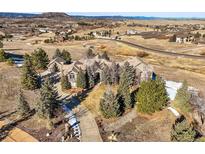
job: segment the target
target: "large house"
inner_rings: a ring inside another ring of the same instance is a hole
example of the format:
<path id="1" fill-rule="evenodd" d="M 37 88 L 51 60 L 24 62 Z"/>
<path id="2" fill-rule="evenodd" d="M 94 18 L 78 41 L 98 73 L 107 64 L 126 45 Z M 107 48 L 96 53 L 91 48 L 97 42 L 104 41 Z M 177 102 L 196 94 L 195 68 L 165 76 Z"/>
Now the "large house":
<path id="1" fill-rule="evenodd" d="M 113 62 L 109 60 L 103 59 L 98 55 L 93 58 L 84 58 L 74 62 L 70 64 L 65 64 L 65 61 L 61 58 L 58 57 L 51 61 L 48 65 L 48 69 L 51 73 L 54 65 L 56 65 L 61 73 L 62 73 L 68 77 L 69 82 L 70 82 L 72 87 L 76 87 L 77 75 L 78 74 L 80 70 L 85 71 L 88 67 L 92 68 L 96 76 L 98 76 L 99 83 L 101 80 L 102 72 L 105 66 L 106 67 L 111 67 L 111 66 Z M 146 64 L 140 59 L 136 57 L 133 57 L 129 59 L 121 62 L 115 63 L 118 64 L 120 68 L 121 67 L 123 66 L 125 62 L 127 62 L 136 69 L 136 77 L 137 77 L 139 82 L 140 82 L 147 79 L 152 77 L 154 73 L 153 74 L 153 69 L 150 65 Z"/>

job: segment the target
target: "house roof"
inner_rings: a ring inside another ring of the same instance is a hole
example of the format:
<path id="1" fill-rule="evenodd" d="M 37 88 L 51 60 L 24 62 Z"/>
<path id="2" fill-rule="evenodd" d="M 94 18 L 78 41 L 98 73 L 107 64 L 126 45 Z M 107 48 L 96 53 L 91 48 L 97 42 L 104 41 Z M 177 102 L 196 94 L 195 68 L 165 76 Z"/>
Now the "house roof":
<path id="1" fill-rule="evenodd" d="M 95 66 L 96 72 L 99 69 L 104 69 L 102 68 L 106 66 L 110 67 L 112 64 L 112 62 L 110 61 L 104 60 L 106 59 L 101 59 L 97 58 L 97 60 L 95 57 L 91 59 L 82 59 L 78 61 L 76 61 L 69 65 L 63 65 L 63 69 L 64 73 L 68 74 L 68 73 L 72 71 L 76 73 L 78 73 L 80 69 L 81 70 L 85 71 L 87 67 L 91 66 Z M 130 65 L 134 66 L 134 68 L 139 70 L 141 72 L 148 71 L 153 72 L 153 68 L 149 65 L 143 62 L 140 58 L 136 57 L 131 57 L 133 58 L 129 58 L 129 59 L 119 63 L 115 63 L 118 64 L 121 66 L 123 66 L 125 62 L 129 62 L 130 64 Z"/>
<path id="2" fill-rule="evenodd" d="M 55 62 L 60 63 L 58 64 L 64 63 L 62 64 L 66 63 L 66 61 L 60 57 L 57 57 L 51 61 L 48 65 L 48 67 Z"/>

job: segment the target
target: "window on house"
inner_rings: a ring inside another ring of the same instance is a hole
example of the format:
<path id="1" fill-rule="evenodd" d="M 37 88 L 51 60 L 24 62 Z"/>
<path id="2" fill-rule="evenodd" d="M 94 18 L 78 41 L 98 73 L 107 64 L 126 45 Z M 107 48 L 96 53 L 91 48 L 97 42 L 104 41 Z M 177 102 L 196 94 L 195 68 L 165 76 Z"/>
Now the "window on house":
<path id="1" fill-rule="evenodd" d="M 74 73 L 71 73 L 70 75 L 70 79 L 74 79 L 75 77 Z"/>

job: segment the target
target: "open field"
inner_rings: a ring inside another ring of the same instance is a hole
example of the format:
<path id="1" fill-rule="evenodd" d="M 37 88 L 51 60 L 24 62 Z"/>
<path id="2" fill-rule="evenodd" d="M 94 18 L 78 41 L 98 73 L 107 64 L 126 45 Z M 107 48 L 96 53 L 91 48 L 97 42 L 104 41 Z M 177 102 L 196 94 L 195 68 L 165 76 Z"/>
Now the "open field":
<path id="1" fill-rule="evenodd" d="M 144 141 L 148 142 L 153 141 L 170 141 L 170 133 L 172 126 L 176 119 L 172 113 L 166 109 L 162 111 L 161 111 L 150 116 L 138 114 L 136 118 L 127 123 L 119 129 L 113 130 L 116 134 L 116 137 L 117 141 L 122 142 L 129 142 Z M 101 129 L 101 133 L 104 141 L 110 141 L 110 138 L 112 133 L 110 132 L 106 132 Z"/>

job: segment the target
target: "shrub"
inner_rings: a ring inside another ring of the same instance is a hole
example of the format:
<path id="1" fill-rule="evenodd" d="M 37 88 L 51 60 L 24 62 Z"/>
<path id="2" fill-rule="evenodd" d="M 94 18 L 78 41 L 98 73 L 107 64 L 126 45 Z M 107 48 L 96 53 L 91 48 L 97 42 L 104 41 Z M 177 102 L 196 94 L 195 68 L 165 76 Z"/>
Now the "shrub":
<path id="1" fill-rule="evenodd" d="M 164 108 L 167 104 L 168 98 L 167 93 L 165 87 L 165 83 L 161 79 L 153 80 L 149 79 L 151 80 L 145 81 L 143 81 L 140 85 L 139 91 L 136 96 L 137 100 L 137 109 L 139 112 L 146 113 L 150 114 L 160 110 Z"/>
<path id="2" fill-rule="evenodd" d="M 196 138 L 197 133 L 194 129 L 192 125 L 189 124 L 186 120 L 187 119 L 185 119 L 181 121 L 177 120 L 175 124 L 173 126 L 171 132 L 171 139 L 172 141 L 185 142 L 193 142 Z"/>
<path id="3" fill-rule="evenodd" d="M 143 51 L 141 52 L 137 52 L 137 57 L 143 58 L 148 56 L 149 54 Z"/>
<path id="4" fill-rule="evenodd" d="M 1 49 L 0 52 L 0 62 L 4 62 L 6 59 L 6 55 L 4 51 L 4 50 Z"/>
<path id="5" fill-rule="evenodd" d="M 10 58 L 8 59 L 6 60 L 8 61 L 6 61 L 8 65 L 12 66 L 14 63 L 12 59 Z"/>

